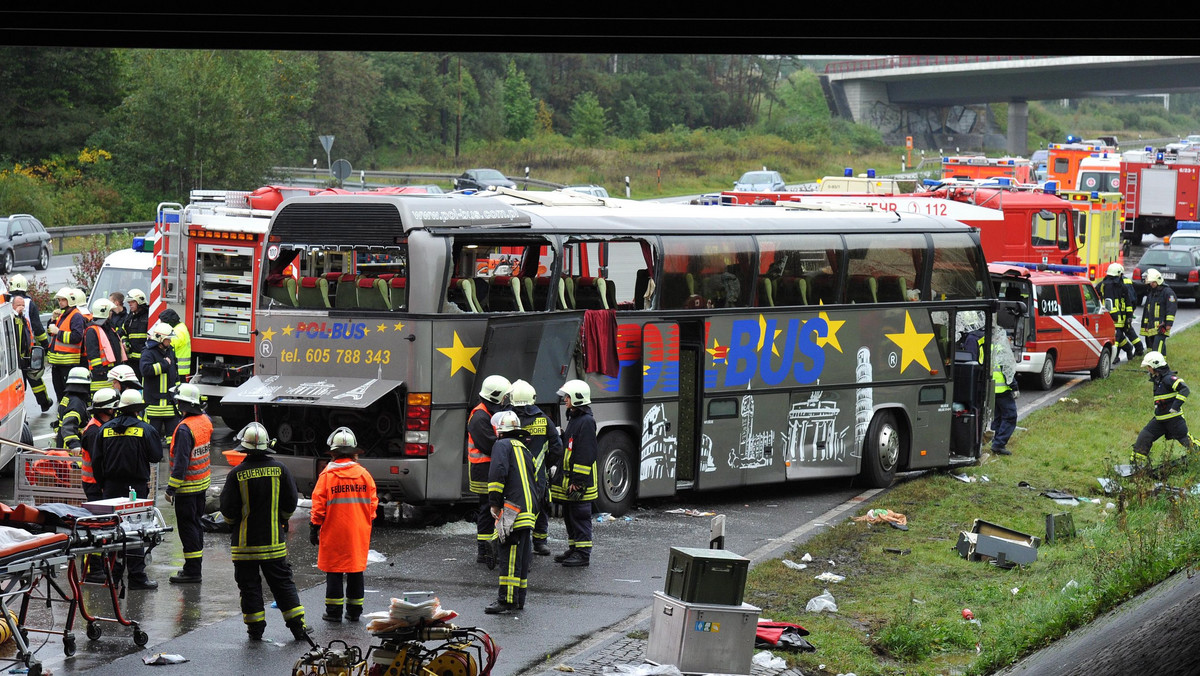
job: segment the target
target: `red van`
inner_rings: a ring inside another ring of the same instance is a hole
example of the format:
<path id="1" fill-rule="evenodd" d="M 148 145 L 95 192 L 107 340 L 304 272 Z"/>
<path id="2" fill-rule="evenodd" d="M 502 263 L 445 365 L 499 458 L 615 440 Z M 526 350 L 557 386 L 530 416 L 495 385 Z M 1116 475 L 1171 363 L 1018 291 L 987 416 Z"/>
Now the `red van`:
<path id="1" fill-rule="evenodd" d="M 1053 386 L 1054 374 L 1089 371 L 1092 378 L 1105 378 L 1110 374 L 1115 350 L 1114 325 L 1095 288 L 1085 277 L 1065 273 L 1035 270 L 1003 264 L 989 264 L 989 270 L 998 299 L 1023 301 L 1028 309 L 1027 316 L 1008 329 L 1014 345 L 1023 345 L 1017 359 L 1017 373 L 1032 374 L 1036 385 L 1045 391 Z"/>

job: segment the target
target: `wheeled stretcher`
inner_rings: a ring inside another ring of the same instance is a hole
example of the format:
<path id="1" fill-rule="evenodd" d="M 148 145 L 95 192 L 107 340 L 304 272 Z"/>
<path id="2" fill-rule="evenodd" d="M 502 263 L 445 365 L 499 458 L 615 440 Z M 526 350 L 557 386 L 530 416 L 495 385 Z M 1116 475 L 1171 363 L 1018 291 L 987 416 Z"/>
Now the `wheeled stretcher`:
<path id="1" fill-rule="evenodd" d="M 136 621 L 125 618 L 120 601 L 125 592 L 113 573 L 120 557 L 145 552 L 161 542 L 164 534 L 172 530 L 158 509 L 148 505 L 131 513 L 93 514 L 84 508 L 68 505 L 42 505 L 36 508 L 22 504 L 15 507 L 0 504 L 0 612 L 18 647 L 14 662 L 23 662 L 32 676 L 41 674 L 41 667 L 29 647 L 28 634 L 39 633 L 62 636 L 64 653 L 69 656 L 76 651 L 76 639 L 73 630 L 76 612 L 87 622 L 86 635 L 91 641 L 101 637 L 101 623 L 109 622 L 132 628 L 135 645 L 144 646 L 149 638 Z M 101 570 L 113 609 L 111 617 L 103 616 L 88 608 L 83 590 L 88 567 Z M 31 601 L 65 604 L 68 612 L 62 630 L 27 626 Z M 10 608 L 19 597 L 19 610 Z"/>

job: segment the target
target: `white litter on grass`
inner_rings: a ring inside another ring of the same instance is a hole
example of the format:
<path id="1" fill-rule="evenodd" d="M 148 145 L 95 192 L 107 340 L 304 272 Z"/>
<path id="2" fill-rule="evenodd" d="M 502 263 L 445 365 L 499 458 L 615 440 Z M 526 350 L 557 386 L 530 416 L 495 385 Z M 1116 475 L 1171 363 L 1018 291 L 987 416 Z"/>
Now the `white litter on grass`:
<path id="1" fill-rule="evenodd" d="M 814 579 L 825 582 L 836 583 L 843 582 L 846 577 L 829 572 L 826 572 L 814 577 Z"/>
<path id="2" fill-rule="evenodd" d="M 803 562 L 810 562 L 813 560 L 810 554 L 809 553 L 805 553 L 801 558 L 802 563 Z"/>
<path id="3" fill-rule="evenodd" d="M 807 602 L 806 609 L 807 612 L 820 612 L 827 611 L 835 613 L 838 611 L 834 598 L 826 588 L 822 595 L 812 598 Z"/>
<path id="4" fill-rule="evenodd" d="M 785 660 L 781 657 L 775 656 L 768 650 L 763 650 L 753 655 L 752 664 L 769 669 L 785 669 L 787 665 Z"/>
<path id="5" fill-rule="evenodd" d="M 1063 498 L 1056 498 L 1052 500 L 1059 505 L 1068 506 L 1078 506 L 1078 501 L 1073 498 L 1069 499 Z"/>
<path id="6" fill-rule="evenodd" d="M 683 676 L 677 666 L 668 664 L 659 665 L 647 664 L 634 665 L 630 664 L 617 664 L 613 665 L 605 666 L 602 672 L 605 676 Z"/>
<path id="7" fill-rule="evenodd" d="M 1078 584 L 1076 580 L 1072 579 L 1061 589 L 1061 593 L 1066 593 L 1068 589 L 1073 589 L 1078 588 Z"/>
<path id="8" fill-rule="evenodd" d="M 962 482 L 967 483 L 971 483 L 976 481 L 974 477 L 970 477 L 964 474 L 951 474 L 950 476 Z"/>
<path id="9" fill-rule="evenodd" d="M 1015 587 L 1010 590 L 1012 594 L 1012 595 L 1016 596 L 1019 592 L 1019 587 Z"/>
<path id="10" fill-rule="evenodd" d="M 1076 404 L 1080 403 L 1077 398 L 1063 397 L 1059 399 L 1059 402 L 1071 403 Z"/>
<path id="11" fill-rule="evenodd" d="M 807 564 L 800 564 L 795 562 L 788 559 L 783 559 L 782 564 L 791 569 L 796 570 L 803 570 L 807 568 Z"/>
<path id="12" fill-rule="evenodd" d="M 372 549 L 368 551 L 367 562 L 368 564 L 375 563 L 382 563 L 387 561 L 387 557 L 381 553 Z"/>

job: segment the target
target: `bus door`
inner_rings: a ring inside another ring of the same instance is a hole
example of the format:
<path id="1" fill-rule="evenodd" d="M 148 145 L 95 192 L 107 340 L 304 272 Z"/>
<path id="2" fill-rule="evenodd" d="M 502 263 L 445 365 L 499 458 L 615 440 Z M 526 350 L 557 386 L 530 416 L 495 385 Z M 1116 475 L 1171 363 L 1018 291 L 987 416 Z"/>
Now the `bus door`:
<path id="1" fill-rule="evenodd" d="M 639 498 L 674 495 L 678 483 L 683 487 L 690 487 L 695 477 L 694 415 L 682 424 L 681 407 L 681 361 L 678 324 L 671 322 L 652 322 L 642 326 L 642 423 L 640 451 L 638 492 Z M 691 383 L 687 409 L 693 409 L 695 399 L 694 364 L 691 377 L 686 379 Z"/>
<path id="2" fill-rule="evenodd" d="M 472 393 L 478 392 L 484 378 L 497 373 L 512 381 L 523 379 L 533 385 L 537 394 L 537 403 L 545 408 L 548 415 L 557 418 L 557 391 L 566 380 L 579 336 L 583 312 L 559 312 L 546 314 L 496 317 L 489 319 Z"/>

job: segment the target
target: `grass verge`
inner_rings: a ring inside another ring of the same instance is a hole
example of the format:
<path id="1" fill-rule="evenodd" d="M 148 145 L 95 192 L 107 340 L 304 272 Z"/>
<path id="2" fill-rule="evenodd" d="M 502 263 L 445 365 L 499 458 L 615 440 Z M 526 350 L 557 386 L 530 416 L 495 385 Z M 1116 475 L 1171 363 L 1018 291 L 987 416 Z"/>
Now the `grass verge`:
<path id="1" fill-rule="evenodd" d="M 807 673 L 906 674 L 986 674 L 1046 645 L 1179 570 L 1195 566 L 1200 553 L 1200 495 L 1191 494 L 1200 476 L 1200 461 L 1172 473 L 1166 483 L 1179 491 L 1157 489 L 1155 479 L 1122 479 L 1120 494 L 1105 495 L 1098 478 L 1117 479 L 1112 465 L 1127 462 L 1131 443 L 1150 416 L 1153 389 L 1139 363 L 1122 362 L 1108 379 L 1084 384 L 1064 399 L 1029 415 L 1011 441 L 1011 457 L 987 456 L 981 465 L 961 472 L 976 480 L 967 484 L 946 473 L 933 473 L 903 482 L 864 508 L 889 508 L 908 517 L 909 531 L 851 521 L 838 524 L 785 555 L 796 562 L 808 551 L 814 559 L 804 571 L 790 569 L 777 560 L 765 562 L 750 573 L 746 601 L 763 608 L 763 617 L 796 622 L 810 630 L 816 654 L 786 654 L 789 663 Z M 1040 537 L 1045 535 L 1046 514 L 1070 512 L 1077 536 L 1041 545 L 1036 563 L 1008 570 L 961 558 L 954 549 L 959 534 L 979 518 Z M 1192 386 L 1200 385 L 1200 374 L 1192 366 L 1200 355 L 1200 331 L 1186 331 L 1171 338 L 1169 361 Z M 838 613 L 806 613 L 806 602 L 826 589 L 834 594 Z M 1046 489 L 1060 489 L 1092 500 L 1067 507 L 1039 494 Z M 1153 450 L 1156 462 L 1184 453 L 1177 443 L 1160 440 Z M 845 582 L 829 584 L 813 579 L 827 570 L 846 577 Z M 963 620 L 962 609 L 970 608 L 978 622 Z M 909 549 L 909 554 L 886 553 L 884 548 Z"/>

